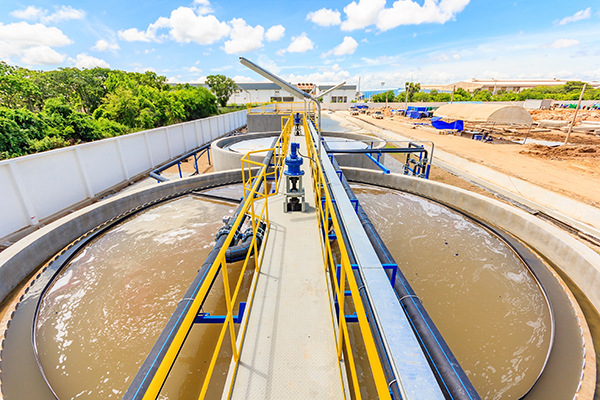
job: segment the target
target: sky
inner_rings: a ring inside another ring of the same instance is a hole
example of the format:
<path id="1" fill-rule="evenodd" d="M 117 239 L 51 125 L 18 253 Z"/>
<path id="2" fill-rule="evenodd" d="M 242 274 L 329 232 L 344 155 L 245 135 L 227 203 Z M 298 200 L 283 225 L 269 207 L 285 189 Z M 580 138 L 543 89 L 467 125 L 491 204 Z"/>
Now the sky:
<path id="1" fill-rule="evenodd" d="M 239 63 L 240 55 L 293 83 L 335 84 L 345 81 L 366 90 L 403 87 L 406 80 L 426 84 L 443 84 L 472 79 L 559 79 L 600 81 L 600 4 L 596 1 L 521 0 L 517 1 L 487 0 L 386 0 L 293 1 L 147 0 L 143 2 L 116 0 L 60 2 L 41 0 L 0 1 L 0 59 L 10 64 L 38 70 L 48 70 L 64 67 L 92 68 L 98 66 L 136 72 L 153 71 L 175 83 L 202 83 L 207 75 L 223 74 L 239 82 L 261 82 L 265 80 Z"/>

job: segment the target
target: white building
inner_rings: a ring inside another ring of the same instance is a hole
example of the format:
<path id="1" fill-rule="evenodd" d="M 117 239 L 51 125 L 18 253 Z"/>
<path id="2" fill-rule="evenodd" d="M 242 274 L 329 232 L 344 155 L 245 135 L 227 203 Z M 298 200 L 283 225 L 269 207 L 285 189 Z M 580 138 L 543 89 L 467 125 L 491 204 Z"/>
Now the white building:
<path id="1" fill-rule="evenodd" d="M 293 96 L 274 83 L 236 83 L 238 87 L 229 99 L 228 104 L 262 103 L 275 101 L 284 102 L 301 101 L 301 99 Z M 329 94 L 323 99 L 323 103 L 349 103 L 356 99 L 356 85 L 345 85 Z M 314 90 L 315 84 L 299 83 L 294 86 L 309 93 Z M 318 98 L 319 94 L 333 87 L 333 85 L 321 85 L 316 87 L 316 93 L 312 95 Z"/>
<path id="2" fill-rule="evenodd" d="M 323 99 L 322 103 L 349 103 L 356 100 L 357 94 L 357 89 L 356 85 L 345 85 L 341 87 L 326 95 Z M 316 93 L 322 93 L 332 88 L 335 85 L 319 85 Z"/>

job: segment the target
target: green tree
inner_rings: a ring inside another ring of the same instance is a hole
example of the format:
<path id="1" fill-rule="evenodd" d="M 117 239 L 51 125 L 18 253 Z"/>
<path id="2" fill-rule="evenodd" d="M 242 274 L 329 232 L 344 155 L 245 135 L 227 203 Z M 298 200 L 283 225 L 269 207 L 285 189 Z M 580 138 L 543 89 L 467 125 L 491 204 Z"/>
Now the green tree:
<path id="1" fill-rule="evenodd" d="M 233 93 L 237 86 L 233 80 L 223 75 L 209 75 L 206 79 L 206 83 L 217 98 L 219 103 L 221 107 L 225 107 L 229 99 Z"/>
<path id="2" fill-rule="evenodd" d="M 173 93 L 176 97 L 183 105 L 187 121 L 203 118 L 219 113 L 218 112 L 217 98 L 204 87 L 194 87 L 187 84 L 185 85 L 178 85 Z"/>
<path id="3" fill-rule="evenodd" d="M 459 101 L 457 102 L 464 101 L 472 101 L 471 94 L 464 89 L 462 88 L 456 88 L 454 92 L 453 101 Z"/>
<path id="4" fill-rule="evenodd" d="M 408 101 L 412 103 L 415 94 L 419 92 L 420 92 L 420 83 L 406 82 L 405 85 L 405 95 L 407 90 L 408 94 Z"/>
<path id="5" fill-rule="evenodd" d="M 413 94 L 413 101 L 418 102 L 427 102 L 431 101 L 432 96 L 428 93 L 422 92 L 418 92 Z"/>
<path id="6" fill-rule="evenodd" d="M 486 90 L 476 90 L 473 95 L 472 100 L 475 101 L 492 101 L 492 95 L 490 91 Z"/>
<path id="7" fill-rule="evenodd" d="M 376 94 L 373 97 L 373 102 L 386 102 L 386 98 L 388 102 L 393 102 L 395 98 L 395 95 L 392 89 L 388 91 Z"/>

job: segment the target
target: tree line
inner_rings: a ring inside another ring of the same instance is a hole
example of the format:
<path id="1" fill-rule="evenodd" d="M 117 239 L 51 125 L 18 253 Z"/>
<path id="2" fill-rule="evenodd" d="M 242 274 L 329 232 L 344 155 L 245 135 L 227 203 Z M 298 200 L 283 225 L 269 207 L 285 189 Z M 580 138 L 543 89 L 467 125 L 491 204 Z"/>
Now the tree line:
<path id="1" fill-rule="evenodd" d="M 150 71 L 144 73 L 128 72 L 103 68 L 82 69 L 74 68 L 61 68 L 51 71 L 36 71 L 0 62 L 0 159 L 4 159 L 125 134 L 211 116 L 219 113 L 219 106 L 229 98 L 223 86 L 231 85 L 233 81 L 221 75 L 211 76 L 211 81 L 218 92 L 218 98 L 206 88 L 180 84 L 174 85 L 168 84 L 166 78 Z"/>
<path id="2" fill-rule="evenodd" d="M 518 93 L 499 90 L 494 94 L 487 90 L 476 90 L 472 93 L 467 92 L 464 88 L 456 88 L 453 95 L 449 93 L 438 92 L 437 90 L 432 90 L 428 93 L 420 91 L 420 83 L 406 83 L 407 90 L 401 92 L 397 95 L 392 91 L 380 93 L 373 96 L 373 102 L 386 102 L 386 94 L 388 102 L 404 102 L 408 98 L 408 102 L 450 102 L 452 97 L 454 102 L 467 101 L 523 101 L 529 99 L 578 100 L 582 90 L 584 83 L 577 81 L 569 81 L 565 85 L 557 86 L 540 86 L 533 88 L 524 90 Z M 583 100 L 600 100 L 600 89 L 593 89 L 588 86 L 584 94 Z"/>

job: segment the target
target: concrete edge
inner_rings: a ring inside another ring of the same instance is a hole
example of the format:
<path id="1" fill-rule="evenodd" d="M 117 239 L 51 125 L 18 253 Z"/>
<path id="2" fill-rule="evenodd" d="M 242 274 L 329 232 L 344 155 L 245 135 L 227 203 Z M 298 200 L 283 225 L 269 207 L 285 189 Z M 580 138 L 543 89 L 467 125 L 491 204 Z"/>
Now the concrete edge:
<path id="1" fill-rule="evenodd" d="M 585 245 L 558 228 L 524 211 L 490 198 L 445 184 L 402 175 L 392 174 L 387 175 L 366 170 L 351 168 L 343 168 L 345 174 L 350 181 L 360 182 L 402 190 L 443 202 L 478 217 L 486 222 L 510 232 L 544 255 L 551 261 L 575 283 L 587 297 L 598 312 L 600 308 L 600 293 L 597 289 L 600 285 L 600 255 Z"/>
<path id="2" fill-rule="evenodd" d="M 238 169 L 186 178 L 167 182 L 148 188 L 141 188 L 132 192 L 120 194 L 83 208 L 53 222 L 18 241 L 0 254 L 0 302 L 24 279 L 67 245 L 88 231 L 115 216 L 146 203 L 174 193 L 186 191 L 198 188 L 207 188 L 232 183 L 239 183 L 242 179 L 241 171 Z"/>

